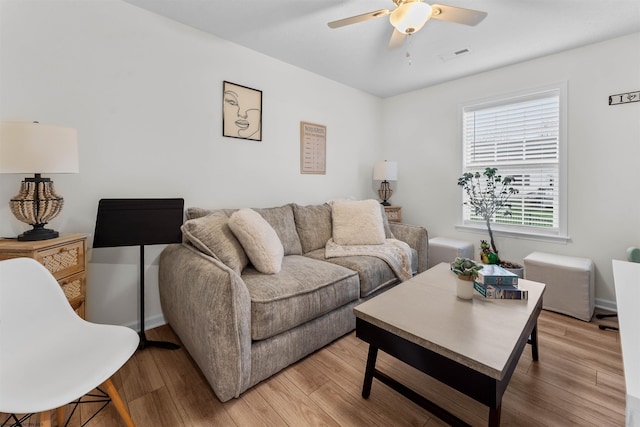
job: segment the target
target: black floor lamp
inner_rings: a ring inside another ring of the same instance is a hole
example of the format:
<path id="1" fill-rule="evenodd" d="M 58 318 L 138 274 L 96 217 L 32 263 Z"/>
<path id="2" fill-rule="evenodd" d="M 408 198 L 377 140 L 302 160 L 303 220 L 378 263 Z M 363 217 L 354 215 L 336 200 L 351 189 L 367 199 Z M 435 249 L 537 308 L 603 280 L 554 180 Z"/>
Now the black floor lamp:
<path id="1" fill-rule="evenodd" d="M 93 248 L 117 247 L 126 246 L 140 246 L 140 277 L 139 282 L 140 304 L 140 339 L 139 350 L 148 347 L 158 347 L 170 349 L 179 349 L 179 345 L 173 343 L 147 340 L 145 335 L 144 292 L 145 287 L 144 270 L 144 245 L 179 243 L 183 240 L 180 228 L 183 222 L 184 199 L 100 199 L 98 207 L 93 246 Z"/>

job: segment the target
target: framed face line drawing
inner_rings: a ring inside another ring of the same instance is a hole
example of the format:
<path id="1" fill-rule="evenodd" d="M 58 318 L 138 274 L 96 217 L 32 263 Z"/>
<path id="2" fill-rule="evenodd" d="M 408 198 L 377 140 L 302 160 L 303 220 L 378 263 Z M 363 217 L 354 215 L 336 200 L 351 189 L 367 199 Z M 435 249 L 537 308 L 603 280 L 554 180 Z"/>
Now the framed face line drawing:
<path id="1" fill-rule="evenodd" d="M 223 136 L 258 141 L 262 141 L 262 91 L 235 84 L 227 81 L 223 81 Z"/>

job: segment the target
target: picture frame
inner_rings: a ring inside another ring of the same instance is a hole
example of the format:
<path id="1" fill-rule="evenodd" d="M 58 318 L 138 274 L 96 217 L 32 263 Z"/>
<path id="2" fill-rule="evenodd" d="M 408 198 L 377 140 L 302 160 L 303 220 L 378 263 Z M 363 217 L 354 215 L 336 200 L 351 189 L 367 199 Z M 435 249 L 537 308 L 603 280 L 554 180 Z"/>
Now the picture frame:
<path id="1" fill-rule="evenodd" d="M 318 124 L 300 121 L 300 174 L 326 174 L 326 126 Z"/>
<path id="2" fill-rule="evenodd" d="M 262 141 L 262 91 L 227 81 L 223 81 L 223 136 L 227 137 L 258 141 Z"/>

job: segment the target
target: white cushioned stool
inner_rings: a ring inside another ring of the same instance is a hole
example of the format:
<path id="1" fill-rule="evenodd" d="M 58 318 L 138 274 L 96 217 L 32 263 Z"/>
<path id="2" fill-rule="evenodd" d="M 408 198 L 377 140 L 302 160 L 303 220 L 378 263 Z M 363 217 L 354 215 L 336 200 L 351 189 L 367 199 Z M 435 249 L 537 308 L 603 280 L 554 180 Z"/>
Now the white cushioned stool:
<path id="1" fill-rule="evenodd" d="M 546 284 L 543 300 L 543 308 L 571 316 L 586 321 L 590 321 L 594 311 L 595 303 L 594 295 L 595 279 L 594 265 L 591 259 L 537 252 L 533 252 L 524 258 L 525 275 L 526 279 Z"/>
<path id="2" fill-rule="evenodd" d="M 436 237 L 429 239 L 429 258 L 428 267 L 430 268 L 442 262 L 452 263 L 456 257 L 461 257 L 474 259 L 474 245 L 468 242 L 442 237 Z"/>

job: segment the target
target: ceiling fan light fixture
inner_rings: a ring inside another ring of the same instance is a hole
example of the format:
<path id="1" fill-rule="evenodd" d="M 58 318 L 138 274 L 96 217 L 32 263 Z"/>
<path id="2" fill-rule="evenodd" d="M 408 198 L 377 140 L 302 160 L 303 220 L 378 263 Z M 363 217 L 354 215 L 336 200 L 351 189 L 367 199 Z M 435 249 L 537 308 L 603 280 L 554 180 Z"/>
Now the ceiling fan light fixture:
<path id="1" fill-rule="evenodd" d="M 428 4 L 421 1 L 412 1 L 399 5 L 390 15 L 390 22 L 398 31 L 404 34 L 412 34 L 420 30 L 429 19 L 432 13 L 432 7 Z"/>

